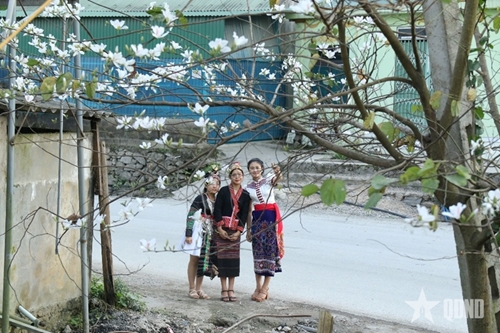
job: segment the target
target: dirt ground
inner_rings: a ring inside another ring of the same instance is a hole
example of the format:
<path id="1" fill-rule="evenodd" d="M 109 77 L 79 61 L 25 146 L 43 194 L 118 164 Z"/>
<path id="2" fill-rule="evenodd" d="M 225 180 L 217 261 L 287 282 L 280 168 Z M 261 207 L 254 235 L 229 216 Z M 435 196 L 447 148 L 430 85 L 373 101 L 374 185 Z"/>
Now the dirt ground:
<path id="1" fill-rule="evenodd" d="M 404 325 L 366 317 L 358 316 L 305 304 L 283 301 L 271 294 L 267 301 L 260 303 L 252 301 L 249 294 L 238 294 L 238 302 L 222 302 L 216 294 L 210 300 L 192 299 L 187 296 L 185 285 L 177 285 L 170 282 L 167 277 L 129 275 L 120 277 L 134 292 L 142 296 L 148 307 L 148 311 L 142 313 L 132 312 L 113 312 L 105 319 L 93 324 L 91 331 L 95 333 L 126 332 L 138 332 L 142 333 L 153 332 L 178 333 L 253 332 L 263 333 L 280 332 L 300 333 L 317 332 L 319 318 L 322 310 L 332 314 L 334 321 L 334 327 L 333 332 L 340 333 L 374 332 L 381 333 L 397 332 L 401 333 L 434 332 Z"/>
<path id="2" fill-rule="evenodd" d="M 147 333 L 151 332 L 174 333 L 256 332 L 260 333 L 275 332 L 308 333 L 318 332 L 318 321 L 322 310 L 333 314 L 334 324 L 333 332 L 338 333 L 378 332 L 383 333 L 397 332 L 402 333 L 435 332 L 377 319 L 354 315 L 330 309 L 326 309 L 306 304 L 283 301 L 276 295 L 270 294 L 270 299 L 261 303 L 250 300 L 250 294 L 238 293 L 238 302 L 222 302 L 218 294 L 211 294 L 211 300 L 195 300 L 188 297 L 185 284 L 174 284 L 168 277 L 146 276 L 142 274 L 118 276 L 135 293 L 141 296 L 147 305 L 148 311 L 141 313 L 121 311 L 113 311 L 96 322 L 92 322 L 91 333 L 130 332 Z M 386 194 L 378 206 L 388 211 L 393 211 L 407 215 L 414 214 L 415 209 L 402 201 L 409 194 L 415 197 L 415 193 L 402 193 L 395 190 Z M 362 215 L 383 215 L 383 212 L 367 211 L 362 208 L 347 205 L 335 206 L 327 208 L 320 206 L 312 206 L 306 209 L 323 210 Z M 287 194 L 286 199 L 293 202 L 293 195 Z M 361 198 L 350 197 L 349 200 L 354 201 Z M 68 329 L 64 333 L 71 333 Z M 210 285 L 214 282 L 208 281 Z"/>

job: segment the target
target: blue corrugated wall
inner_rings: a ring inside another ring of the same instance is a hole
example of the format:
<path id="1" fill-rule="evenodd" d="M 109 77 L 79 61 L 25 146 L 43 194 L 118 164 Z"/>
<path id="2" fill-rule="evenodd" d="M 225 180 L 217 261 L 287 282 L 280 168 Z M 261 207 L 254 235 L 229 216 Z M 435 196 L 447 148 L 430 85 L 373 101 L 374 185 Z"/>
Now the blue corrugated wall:
<path id="1" fill-rule="evenodd" d="M 277 83 L 281 77 L 279 73 L 281 63 L 272 64 L 265 61 L 228 60 L 228 64 L 232 71 L 227 71 L 225 75 L 218 74 L 218 83 L 236 89 L 234 77 L 240 78 L 244 72 L 247 78 L 255 78 L 255 88 L 267 101 L 271 100 L 277 87 Z M 216 100 L 221 100 L 220 96 L 215 94 L 200 80 L 190 79 L 189 84 L 195 91 L 171 82 L 161 83 L 155 93 L 151 88 L 147 90 L 142 88 L 137 94 L 136 100 L 154 101 L 185 102 L 193 104 L 199 101 L 196 94 Z M 138 114 L 145 110 L 145 115 L 151 117 L 186 118 L 195 120 L 199 117 L 186 107 L 164 106 L 159 105 L 121 104 L 101 104 L 87 101 L 86 106 L 110 110 L 119 115 L 131 115 Z M 206 117 L 220 125 L 223 124 L 228 125 L 230 120 L 242 125 L 245 120 L 256 123 L 267 117 L 261 112 L 249 109 L 240 109 L 229 106 L 209 107 Z M 251 140 L 266 140 L 283 138 L 285 131 L 279 124 L 262 125 L 258 130 L 242 134 L 230 142 L 245 142 Z M 82 65 L 85 71 L 102 70 L 103 63 L 101 59 L 96 57 L 82 57 Z M 268 68 L 272 71 L 276 71 L 276 81 L 271 81 L 258 75 L 263 68 Z M 283 93 L 274 102 L 274 107 L 285 107 L 285 97 Z M 142 63 L 138 62 L 136 67 L 145 70 L 158 65 L 153 63 Z M 216 133 L 209 133 L 209 142 L 217 141 Z M 171 59 L 172 64 L 181 60 Z M 110 78 L 101 77 L 100 81 Z M 250 75 L 253 69 L 255 75 Z"/>

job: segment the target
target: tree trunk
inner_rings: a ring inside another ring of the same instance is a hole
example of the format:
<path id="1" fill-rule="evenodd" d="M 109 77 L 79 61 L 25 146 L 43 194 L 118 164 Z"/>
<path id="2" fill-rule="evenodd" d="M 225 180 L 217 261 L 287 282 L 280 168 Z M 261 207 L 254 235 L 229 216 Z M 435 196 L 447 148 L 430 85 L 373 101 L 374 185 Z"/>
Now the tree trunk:
<path id="1" fill-rule="evenodd" d="M 471 0 L 463 12 L 464 20 L 463 24 L 456 18 L 462 15 L 455 0 L 448 4 L 438 1 L 424 1 L 423 6 L 429 49 L 434 90 L 442 92 L 442 98 L 440 107 L 436 112 L 441 125 L 450 128 L 442 128 L 441 132 L 431 133 L 434 139 L 445 138 L 439 143 L 429 147 L 428 152 L 432 159 L 454 161 L 471 169 L 469 162 L 469 150 L 468 132 L 472 131 L 474 126 L 471 105 L 463 98 L 465 89 L 464 83 L 465 75 L 464 69 L 467 65 L 467 59 L 473 35 L 467 20 L 476 19 L 474 9 L 478 5 Z M 484 318 L 471 318 L 467 316 L 468 331 L 472 333 L 496 332 L 496 326 L 488 272 L 487 252 L 485 254 L 483 243 L 477 243 L 475 238 L 481 229 L 481 217 L 479 213 L 467 225 L 461 224 L 454 224 L 454 233 L 459 266 L 463 298 L 468 301 L 480 299 L 484 301 Z M 470 209 L 475 202 L 465 199 L 471 194 L 442 179 L 439 188 L 435 193 L 439 202 L 447 206 L 461 202 L 467 204 Z M 460 107 L 459 118 L 450 113 L 450 102 L 455 100 Z M 442 170 L 448 172 L 454 170 Z"/>

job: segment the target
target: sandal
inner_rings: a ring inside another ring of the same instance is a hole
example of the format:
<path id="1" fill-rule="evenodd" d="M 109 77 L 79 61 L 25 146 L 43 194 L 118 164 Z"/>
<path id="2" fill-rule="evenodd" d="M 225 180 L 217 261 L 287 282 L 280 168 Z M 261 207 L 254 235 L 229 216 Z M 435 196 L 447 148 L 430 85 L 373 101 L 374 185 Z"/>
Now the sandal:
<path id="1" fill-rule="evenodd" d="M 200 299 L 206 299 L 206 300 L 210 299 L 210 296 L 207 294 L 202 290 L 198 290 L 197 293 L 198 294 Z"/>
<path id="2" fill-rule="evenodd" d="M 260 291 L 259 289 L 256 289 L 252 295 L 251 298 L 251 300 L 256 301 Z"/>
<path id="3" fill-rule="evenodd" d="M 228 290 L 222 290 L 221 293 L 221 301 L 225 302 L 229 302 L 230 300 L 229 296 L 223 296 L 223 293 L 228 293 Z"/>
<path id="4" fill-rule="evenodd" d="M 268 289 L 265 291 L 259 291 L 259 293 L 257 297 L 256 296 L 256 301 L 259 302 L 263 302 L 263 301 L 268 299 L 269 298 Z"/>
<path id="5" fill-rule="evenodd" d="M 200 297 L 198 293 L 195 289 L 190 289 L 188 295 L 191 298 L 195 299 L 199 299 Z"/>
<path id="6" fill-rule="evenodd" d="M 228 290 L 227 293 L 228 291 L 228 296 L 230 292 L 232 292 L 233 294 L 233 296 L 229 296 L 228 297 L 230 302 L 235 302 L 237 301 L 237 297 L 234 295 L 234 290 Z"/>

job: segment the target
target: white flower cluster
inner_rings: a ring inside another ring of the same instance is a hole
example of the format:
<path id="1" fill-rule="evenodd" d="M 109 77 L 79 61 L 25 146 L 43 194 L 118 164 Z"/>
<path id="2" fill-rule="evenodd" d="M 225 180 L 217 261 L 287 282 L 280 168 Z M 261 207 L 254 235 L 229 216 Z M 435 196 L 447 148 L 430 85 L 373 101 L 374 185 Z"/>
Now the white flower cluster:
<path id="1" fill-rule="evenodd" d="M 497 215 L 500 211 L 500 189 L 495 189 L 497 190 L 492 190 L 488 192 L 487 196 L 483 199 L 482 208 L 483 214 L 484 214 L 490 217 Z"/>

